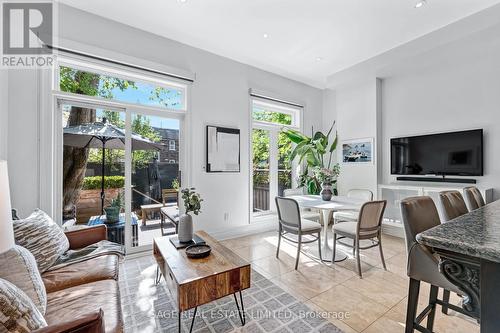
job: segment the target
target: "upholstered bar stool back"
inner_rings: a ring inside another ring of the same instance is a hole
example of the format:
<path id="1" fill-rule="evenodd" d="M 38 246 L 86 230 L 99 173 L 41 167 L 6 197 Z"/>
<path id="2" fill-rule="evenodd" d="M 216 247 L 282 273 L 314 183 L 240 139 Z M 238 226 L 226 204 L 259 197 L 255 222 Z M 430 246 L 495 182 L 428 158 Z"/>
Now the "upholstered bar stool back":
<path id="1" fill-rule="evenodd" d="M 480 191 L 477 187 L 473 186 L 472 187 L 468 187 L 464 188 L 464 194 L 467 201 L 469 205 L 470 210 L 474 210 L 479 208 L 485 205 L 485 202 L 482 195 Z"/>
<path id="2" fill-rule="evenodd" d="M 448 308 L 458 311 L 458 307 L 449 304 L 450 291 L 460 293 L 459 289 L 445 278 L 445 277 L 439 270 L 439 260 L 432 250 L 416 241 L 416 236 L 422 232 L 440 224 L 439 214 L 433 201 L 430 197 L 424 196 L 403 199 L 401 203 L 401 209 L 406 239 L 408 259 L 407 266 L 407 274 L 410 279 L 405 333 L 413 332 L 416 329 L 422 332 L 432 331 L 434 322 L 436 305 L 439 304 L 443 307 L 443 312 L 446 313 Z M 429 298 L 429 304 L 417 318 L 417 310 L 420 286 L 421 281 L 431 284 L 431 290 Z M 437 298 L 439 288 L 444 288 L 443 301 Z M 427 331 L 420 324 L 427 316 Z"/>
<path id="3" fill-rule="evenodd" d="M 465 214 L 468 213 L 468 210 L 462 195 L 459 191 L 443 191 L 439 193 L 440 202 L 443 208 L 444 216 L 446 221 L 449 221 Z"/>

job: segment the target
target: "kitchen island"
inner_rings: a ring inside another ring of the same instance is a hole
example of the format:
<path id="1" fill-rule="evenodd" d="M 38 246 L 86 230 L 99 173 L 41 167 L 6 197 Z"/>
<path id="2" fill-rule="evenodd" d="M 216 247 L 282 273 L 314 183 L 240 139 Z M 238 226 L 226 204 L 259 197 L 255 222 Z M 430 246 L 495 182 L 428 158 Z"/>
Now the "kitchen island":
<path id="1" fill-rule="evenodd" d="M 442 224 L 417 235 L 417 242 L 432 248 L 440 255 L 440 269 L 447 279 L 458 287 L 463 293 L 464 298 L 462 307 L 469 315 L 479 320 L 481 325 L 481 333 L 500 332 L 500 200 L 499 200 L 453 220 Z"/>

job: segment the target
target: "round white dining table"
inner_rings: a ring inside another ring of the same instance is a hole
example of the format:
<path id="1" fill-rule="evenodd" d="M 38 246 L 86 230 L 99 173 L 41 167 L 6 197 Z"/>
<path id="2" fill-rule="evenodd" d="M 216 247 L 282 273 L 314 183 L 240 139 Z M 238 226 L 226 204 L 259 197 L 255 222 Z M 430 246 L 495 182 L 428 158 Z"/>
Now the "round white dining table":
<path id="1" fill-rule="evenodd" d="M 363 199 L 351 198 L 344 196 L 333 196 L 330 201 L 325 201 L 318 195 L 297 195 L 288 197 L 297 201 L 299 207 L 304 208 L 316 209 L 320 211 L 320 216 L 323 226 L 323 232 L 322 261 L 331 261 L 333 250 L 328 243 L 328 237 L 330 229 L 328 226 L 334 212 L 338 211 L 353 210 L 360 210 L 361 206 L 366 202 Z M 336 262 L 345 260 L 348 256 L 338 251 L 335 255 Z"/>

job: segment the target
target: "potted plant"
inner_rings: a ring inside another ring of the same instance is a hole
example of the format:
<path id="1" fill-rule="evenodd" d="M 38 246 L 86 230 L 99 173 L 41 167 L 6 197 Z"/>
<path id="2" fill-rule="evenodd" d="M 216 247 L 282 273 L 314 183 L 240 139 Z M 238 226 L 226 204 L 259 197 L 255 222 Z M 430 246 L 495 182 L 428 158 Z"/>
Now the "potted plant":
<path id="1" fill-rule="evenodd" d="M 111 224 L 119 222 L 119 216 L 124 206 L 124 200 L 122 192 L 120 191 L 117 196 L 113 199 L 111 201 L 110 205 L 104 209 L 106 216 L 106 223 Z"/>
<path id="2" fill-rule="evenodd" d="M 340 172 L 340 168 L 339 164 L 332 165 L 332 157 L 337 147 L 338 137 L 336 133 L 332 142 L 330 144 L 330 136 L 335 125 L 335 121 L 327 133 L 327 135 L 317 130 L 311 138 L 295 129 L 285 128 L 281 131 L 287 136 L 289 140 L 296 144 L 290 155 L 290 160 L 298 159 L 298 164 L 305 163 L 304 167 L 298 178 L 299 187 L 306 187 L 309 194 L 320 194 L 323 182 L 325 186 L 331 185 L 330 190 L 332 190 L 332 194 L 336 194 L 336 189 L 332 187 L 336 181 L 337 177 Z M 327 184 L 329 180 L 332 184 Z"/>
<path id="3" fill-rule="evenodd" d="M 317 167 L 314 168 L 313 173 L 315 177 L 321 184 L 321 189 L 320 193 L 322 200 L 326 201 L 330 201 L 336 190 L 336 186 L 337 178 L 340 171 L 340 167 L 337 163 L 332 169 Z"/>
<path id="4" fill-rule="evenodd" d="M 185 188 L 181 190 L 183 202 L 184 200 L 185 213 L 179 217 L 178 236 L 179 242 L 184 243 L 190 242 L 193 238 L 193 224 L 192 217 L 190 213 L 197 215 L 201 212 L 201 203 L 203 200 L 199 194 L 195 192 L 195 188 Z"/>

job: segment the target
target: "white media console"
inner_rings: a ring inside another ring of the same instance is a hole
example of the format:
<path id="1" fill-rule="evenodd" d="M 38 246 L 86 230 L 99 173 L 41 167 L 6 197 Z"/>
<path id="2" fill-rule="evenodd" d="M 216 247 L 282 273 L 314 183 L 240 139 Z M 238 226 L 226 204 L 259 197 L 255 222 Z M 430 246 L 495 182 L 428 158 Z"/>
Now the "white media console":
<path id="1" fill-rule="evenodd" d="M 399 182 L 388 184 L 378 184 L 378 198 L 381 200 L 387 200 L 387 205 L 384 217 L 383 227 L 384 233 L 400 237 L 404 237 L 404 233 L 400 208 L 400 201 L 406 198 L 416 196 L 430 196 L 434 201 L 438 210 L 441 219 L 443 222 L 443 217 L 441 205 L 439 201 L 439 192 L 450 190 L 457 190 L 463 193 L 463 188 L 472 184 L 440 184 L 424 182 Z M 493 200 L 493 188 L 482 188 L 478 186 L 487 204 Z"/>

